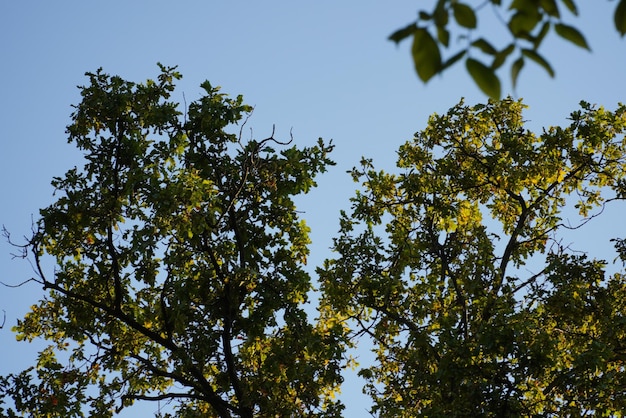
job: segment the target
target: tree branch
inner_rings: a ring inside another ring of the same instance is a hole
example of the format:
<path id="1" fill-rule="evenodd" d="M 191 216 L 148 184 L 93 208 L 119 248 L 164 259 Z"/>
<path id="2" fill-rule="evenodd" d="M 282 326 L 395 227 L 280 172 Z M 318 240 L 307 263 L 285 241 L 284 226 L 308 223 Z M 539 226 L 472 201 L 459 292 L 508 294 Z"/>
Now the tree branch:
<path id="1" fill-rule="evenodd" d="M 149 395 L 123 395 L 121 400 L 129 399 L 136 400 L 140 400 L 155 401 L 169 399 L 178 399 L 183 398 L 200 400 L 204 400 L 201 395 L 186 393 L 166 393 L 168 394 L 154 395 L 155 396 Z"/>
<path id="2" fill-rule="evenodd" d="M 118 255 L 113 241 L 113 237 L 112 226 L 108 224 L 107 229 L 107 245 L 109 254 L 111 258 L 111 263 L 112 275 L 114 283 L 114 306 L 117 311 L 121 313 L 122 301 L 122 288 L 120 268 Z"/>
<path id="3" fill-rule="evenodd" d="M 50 289 L 54 290 L 65 296 L 75 300 L 83 302 L 95 308 L 99 309 L 104 313 L 112 318 L 120 321 L 126 325 L 160 345 L 169 350 L 173 356 L 179 357 L 188 368 L 191 375 L 198 381 L 208 403 L 211 404 L 221 418 L 231 418 L 230 411 L 236 409 L 231 405 L 222 399 L 213 389 L 211 385 L 206 379 L 200 369 L 194 364 L 193 360 L 170 339 L 162 337 L 160 333 L 150 330 L 141 324 L 129 315 L 124 313 L 116 308 L 95 300 L 87 296 L 74 292 L 46 279 L 41 266 L 38 251 L 33 247 L 33 251 L 39 275 L 42 279 L 45 290 Z"/>

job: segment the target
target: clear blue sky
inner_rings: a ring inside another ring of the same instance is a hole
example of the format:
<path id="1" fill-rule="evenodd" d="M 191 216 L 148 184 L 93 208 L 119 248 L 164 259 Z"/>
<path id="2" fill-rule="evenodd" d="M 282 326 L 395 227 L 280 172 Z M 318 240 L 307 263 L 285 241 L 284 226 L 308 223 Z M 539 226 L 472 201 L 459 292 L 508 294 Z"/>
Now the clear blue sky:
<path id="1" fill-rule="evenodd" d="M 444 112 L 464 96 L 468 104 L 486 101 L 460 66 L 425 86 L 417 81 L 408 52 L 408 42 L 397 48 L 385 38 L 395 29 L 410 22 L 419 6 L 433 3 L 406 0 L 390 2 L 374 1 L 179 1 L 7 1 L 0 3 L 0 221 L 17 239 L 30 233 L 31 217 L 53 200 L 49 180 L 82 163 L 80 155 L 66 140 L 65 131 L 72 105 L 80 101 L 76 86 L 87 82 L 83 74 L 103 66 L 105 71 L 138 82 L 157 75 L 157 62 L 178 66 L 184 77 L 174 98 L 182 102 L 184 92 L 188 102 L 200 96 L 199 84 L 206 79 L 232 95 L 243 94 L 247 103 L 257 107 L 250 123 L 257 137 L 266 137 L 276 124 L 277 136 L 287 137 L 291 128 L 297 144 L 311 144 L 319 137 L 333 140 L 337 147 L 334 158 L 339 164 L 319 180 L 319 188 L 301 200 L 301 209 L 313 230 L 312 267 L 331 255 L 328 249 L 338 225 L 338 211 L 349 207 L 348 200 L 356 187 L 345 171 L 358 163 L 361 156 L 374 157 L 378 168 L 393 169 L 396 148 L 423 127 L 431 112 Z M 580 0 L 583 19 L 573 19 L 586 35 L 594 53 L 588 53 L 554 37 L 543 47 L 558 75 L 552 80 L 542 70 L 528 63 L 521 76 L 518 93 L 530 107 L 526 116 L 535 129 L 552 124 L 562 124 L 581 99 L 611 108 L 626 100 L 626 40 L 621 40 L 613 28 L 611 12 L 616 3 L 600 0 Z M 0 332 L 0 373 L 20 370 L 32 363 L 38 344 L 15 343 L 10 327 L 43 295 L 40 287 L 30 284 L 17 289 L 0 288 L 0 308 L 6 311 L 7 322 Z M 15 284 L 33 276 L 27 261 L 10 259 L 11 248 L 2 240 L 0 247 L 0 281 Z M 364 416 L 369 403 L 360 393 L 360 380 L 350 375 L 343 391 L 347 417 Z M 588 237 L 604 232 L 613 237 L 626 231 L 621 213 L 608 211 L 606 223 L 596 223 Z M 154 404 L 141 409 L 145 415 L 154 411 Z M 510 92 L 510 84 L 504 83 L 504 92 Z"/>

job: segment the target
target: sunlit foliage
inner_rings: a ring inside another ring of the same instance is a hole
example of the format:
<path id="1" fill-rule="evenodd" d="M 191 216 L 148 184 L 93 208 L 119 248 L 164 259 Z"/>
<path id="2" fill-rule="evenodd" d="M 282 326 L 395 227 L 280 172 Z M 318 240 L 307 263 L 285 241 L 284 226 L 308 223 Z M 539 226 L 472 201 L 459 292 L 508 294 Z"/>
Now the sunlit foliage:
<path id="1" fill-rule="evenodd" d="M 53 180 L 56 201 L 41 211 L 31 239 L 23 247 L 46 294 L 14 328 L 18 340 L 48 340 L 32 369 L 0 378 L 0 413 L 6 416 L 54 417 L 109 416 L 142 400 L 170 403 L 161 417 L 340 417 L 344 406 L 336 399 L 353 346 L 374 347 L 375 362 L 359 366 L 375 417 L 447 417 L 620 416 L 626 408 L 626 276 L 619 270 L 626 257 L 624 237 L 613 237 L 618 256 L 614 261 L 596 260 L 561 243 L 564 229 L 577 233 L 609 203 L 626 199 L 626 106 L 611 111 L 584 103 L 571 116 L 571 124 L 534 133 L 525 128 L 522 102 L 507 99 L 469 107 L 462 102 L 443 115 L 432 115 L 426 127 L 398 150 L 397 173 L 376 170 L 368 158 L 350 173 L 361 185 L 348 212 L 342 212 L 331 258 L 320 267 L 317 311 L 307 305 L 314 283 L 305 269 L 310 233 L 292 199 L 315 186 L 314 178 L 331 164 L 332 144 L 319 140 L 316 146 L 300 148 L 274 138 L 244 140 L 242 132 L 251 108 L 205 81 L 202 96 L 187 107 L 170 100 L 179 73 L 163 65 L 157 79 L 137 84 L 101 72 L 91 73 L 66 133 L 84 154 L 86 163 Z"/>
<path id="2" fill-rule="evenodd" d="M 352 211 L 341 216 L 341 229 L 333 247 L 338 255 L 319 270 L 323 282 L 324 302 L 331 311 L 355 325 L 352 336 L 357 342 L 368 336 L 375 346 L 376 362 L 359 370 L 366 383 L 366 392 L 374 399 L 373 411 L 382 417 L 438 417 L 581 416 L 592 412 L 599 416 L 619 416 L 626 408 L 626 277 L 620 273 L 608 275 L 605 261 L 592 260 L 561 245 L 558 232 L 584 223 L 610 201 L 626 198 L 626 106 L 612 112 L 583 103 L 581 110 L 572 113 L 570 126 L 550 128 L 538 135 L 524 128 L 521 103 L 510 99 L 472 107 L 460 103 L 444 115 L 432 115 L 426 128 L 398 150 L 398 175 L 375 170 L 371 160 L 363 159 L 361 167 L 352 170 L 353 178 L 364 186 L 354 198 Z M 569 208 L 568 220 L 562 215 Z"/>

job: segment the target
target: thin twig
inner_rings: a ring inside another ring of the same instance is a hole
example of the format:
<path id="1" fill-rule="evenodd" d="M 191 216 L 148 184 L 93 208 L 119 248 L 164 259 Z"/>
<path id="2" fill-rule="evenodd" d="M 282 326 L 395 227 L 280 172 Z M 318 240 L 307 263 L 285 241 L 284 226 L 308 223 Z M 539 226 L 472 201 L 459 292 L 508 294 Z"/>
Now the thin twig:
<path id="1" fill-rule="evenodd" d="M 11 285 L 0 281 L 0 285 L 10 288 L 16 288 L 20 287 L 29 282 L 34 281 L 38 283 L 40 283 L 37 279 L 33 278 L 31 278 L 15 285 Z"/>

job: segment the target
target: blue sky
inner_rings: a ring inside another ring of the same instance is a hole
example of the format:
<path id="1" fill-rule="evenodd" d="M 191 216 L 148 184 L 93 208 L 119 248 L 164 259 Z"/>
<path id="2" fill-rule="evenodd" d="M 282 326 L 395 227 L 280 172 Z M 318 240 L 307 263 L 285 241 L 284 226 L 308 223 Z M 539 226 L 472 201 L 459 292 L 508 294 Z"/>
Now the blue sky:
<path id="1" fill-rule="evenodd" d="M 413 72 L 408 42 L 397 47 L 385 39 L 395 29 L 408 23 L 420 5 L 433 2 L 401 1 L 276 1 L 254 2 L 232 1 L 65 1 L 7 1 L 0 3 L 0 160 L 0 221 L 16 239 L 29 234 L 32 216 L 53 200 L 50 179 L 81 163 L 81 156 L 66 140 L 65 130 L 73 105 L 80 100 L 76 86 L 87 83 L 83 73 L 103 67 L 105 71 L 137 82 L 158 75 L 157 62 L 178 66 L 184 77 L 173 99 L 183 102 L 183 91 L 188 102 L 200 96 L 199 84 L 207 79 L 231 95 L 241 94 L 256 109 L 249 125 L 259 139 L 268 136 L 275 124 L 277 137 L 288 137 L 291 128 L 297 145 L 310 145 L 319 137 L 335 141 L 337 166 L 319 179 L 319 187 L 299 202 L 312 231 L 312 267 L 331 255 L 328 249 L 338 225 L 338 211 L 349 208 L 349 199 L 356 187 L 345 171 L 357 164 L 361 156 L 373 157 L 380 169 L 393 169 L 396 148 L 424 126 L 431 112 L 444 112 L 463 96 L 468 104 L 486 101 L 462 68 L 453 68 L 424 87 Z M 626 40 L 621 40 L 612 26 L 613 1 L 580 1 L 583 19 L 572 19 L 585 34 L 594 52 L 588 53 L 552 36 L 542 48 L 558 74 L 554 80 L 534 65 L 527 65 L 519 80 L 518 93 L 530 107 L 526 115 L 532 128 L 563 123 L 581 99 L 611 108 L 626 100 Z M 6 311 L 7 322 L 0 332 L 0 373 L 20 370 L 32 363 L 37 345 L 17 344 L 9 328 L 43 295 L 40 288 L 31 284 L 17 289 L 0 288 L 0 309 Z M 29 263 L 10 258 L 11 247 L 0 241 L 0 281 L 15 284 L 33 276 Z M 606 212 L 604 219 L 583 233 L 585 243 L 626 233 L 620 210 Z M 346 417 L 363 416 L 369 401 L 360 394 L 360 381 L 349 375 L 343 397 L 348 407 Z M 505 81 L 503 91 L 509 94 L 511 86 Z M 145 408 L 146 414 L 155 411 L 154 405 Z"/>

